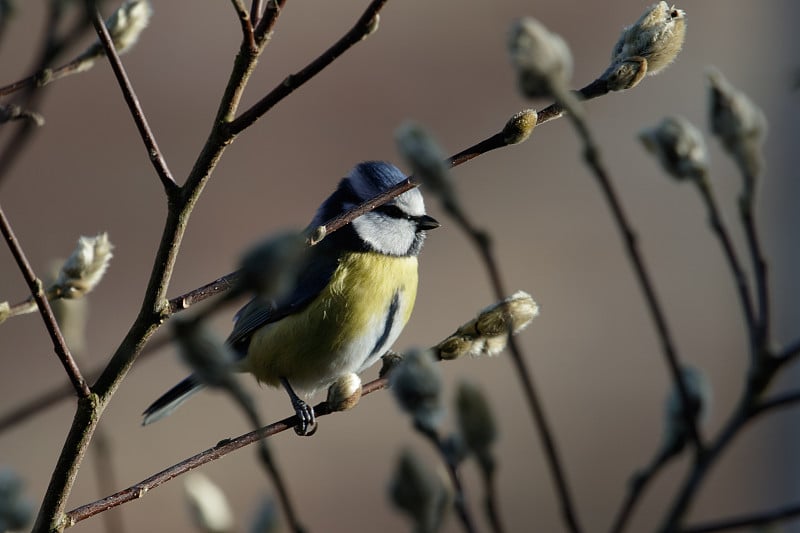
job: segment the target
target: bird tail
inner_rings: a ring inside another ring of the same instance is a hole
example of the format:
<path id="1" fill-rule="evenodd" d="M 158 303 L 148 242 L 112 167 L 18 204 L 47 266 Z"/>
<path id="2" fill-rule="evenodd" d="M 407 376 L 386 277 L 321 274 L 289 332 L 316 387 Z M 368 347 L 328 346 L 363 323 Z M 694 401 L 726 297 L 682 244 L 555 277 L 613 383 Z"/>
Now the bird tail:
<path id="1" fill-rule="evenodd" d="M 198 381 L 193 375 L 190 375 L 165 393 L 154 402 L 144 411 L 142 425 L 147 425 L 157 421 L 169 415 L 191 396 L 203 388 L 203 384 Z"/>

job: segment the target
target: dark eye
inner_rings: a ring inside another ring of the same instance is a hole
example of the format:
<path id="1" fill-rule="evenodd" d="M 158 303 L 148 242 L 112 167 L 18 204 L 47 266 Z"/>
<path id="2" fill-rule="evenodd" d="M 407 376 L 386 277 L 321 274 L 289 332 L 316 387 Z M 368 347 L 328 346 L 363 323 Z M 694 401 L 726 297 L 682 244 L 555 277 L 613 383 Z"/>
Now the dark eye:
<path id="1" fill-rule="evenodd" d="M 383 213 L 392 218 L 401 219 L 412 220 L 413 218 L 395 205 L 385 204 L 377 209 L 377 210 Z"/>

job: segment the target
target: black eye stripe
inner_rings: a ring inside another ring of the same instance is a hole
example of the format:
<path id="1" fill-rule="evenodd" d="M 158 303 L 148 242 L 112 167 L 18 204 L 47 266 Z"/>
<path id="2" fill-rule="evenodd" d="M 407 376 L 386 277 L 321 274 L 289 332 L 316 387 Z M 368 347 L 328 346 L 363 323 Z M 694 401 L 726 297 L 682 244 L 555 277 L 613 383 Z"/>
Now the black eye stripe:
<path id="1" fill-rule="evenodd" d="M 392 218 L 410 220 L 414 220 L 416 217 L 411 216 L 395 205 L 385 204 L 375 209 L 380 212 Z"/>

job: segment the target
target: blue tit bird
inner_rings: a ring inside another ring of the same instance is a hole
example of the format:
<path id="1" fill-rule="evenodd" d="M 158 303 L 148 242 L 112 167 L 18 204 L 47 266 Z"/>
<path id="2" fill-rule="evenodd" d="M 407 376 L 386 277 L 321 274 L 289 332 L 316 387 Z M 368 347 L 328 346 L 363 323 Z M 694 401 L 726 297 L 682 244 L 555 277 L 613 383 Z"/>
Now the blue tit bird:
<path id="1" fill-rule="evenodd" d="M 383 205 L 354 219 L 350 224 L 331 234 L 305 253 L 298 266 L 295 284 L 279 302 L 269 302 L 254 298 L 237 313 L 233 330 L 226 342 L 237 356 L 237 370 L 252 373 L 260 383 L 276 387 L 282 385 L 289 395 L 300 422 L 295 430 L 306 435 L 315 428 L 313 409 L 298 396 L 296 390 L 307 397 L 349 375 L 359 373 L 371 366 L 393 345 L 409 319 L 414 305 L 418 283 L 418 258 L 427 232 L 440 224 L 426 213 L 422 194 L 415 187 Z M 355 166 L 319 208 L 309 227 L 314 228 L 407 179 L 399 169 L 387 162 L 362 162 Z M 145 410 L 143 424 L 149 424 L 169 414 L 203 386 L 195 376 L 189 376 L 158 399 Z"/>

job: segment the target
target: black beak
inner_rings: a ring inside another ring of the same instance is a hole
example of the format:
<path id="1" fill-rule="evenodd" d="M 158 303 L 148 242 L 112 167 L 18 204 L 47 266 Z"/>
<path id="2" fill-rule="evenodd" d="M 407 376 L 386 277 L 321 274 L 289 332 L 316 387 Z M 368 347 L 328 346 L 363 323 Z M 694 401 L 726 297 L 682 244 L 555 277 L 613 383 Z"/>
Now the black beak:
<path id="1" fill-rule="evenodd" d="M 441 224 L 437 220 L 432 217 L 428 215 L 423 215 L 416 218 L 416 221 L 418 230 L 430 230 L 438 228 Z"/>

